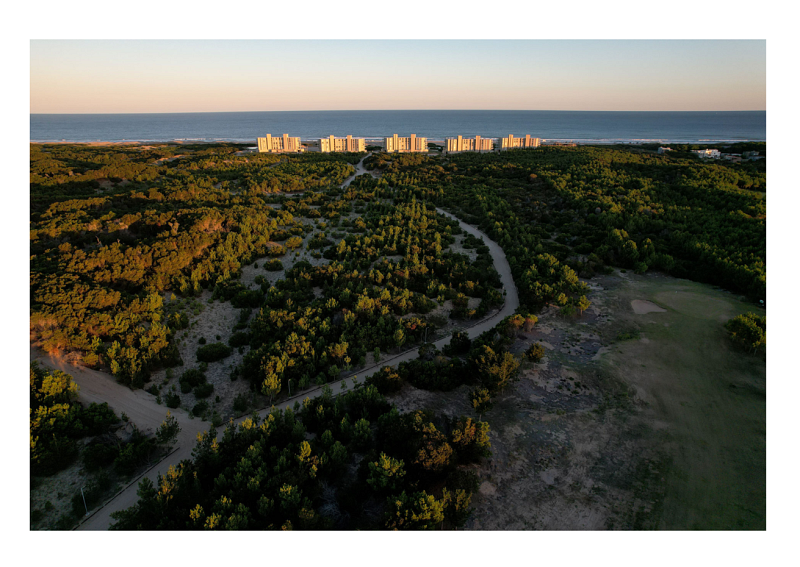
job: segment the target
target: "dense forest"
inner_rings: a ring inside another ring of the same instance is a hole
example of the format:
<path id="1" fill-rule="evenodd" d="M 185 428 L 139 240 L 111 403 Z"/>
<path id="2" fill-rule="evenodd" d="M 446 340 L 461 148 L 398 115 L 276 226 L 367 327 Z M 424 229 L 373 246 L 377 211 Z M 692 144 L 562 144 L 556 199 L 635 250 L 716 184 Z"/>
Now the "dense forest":
<path id="1" fill-rule="evenodd" d="M 434 529 L 463 526 L 469 516 L 471 495 L 477 490 L 477 477 L 467 467 L 489 454 L 488 424 L 466 417 L 450 420 L 421 411 L 401 414 L 372 386 L 360 387 L 334 398 L 329 392 L 292 409 L 274 411 L 261 421 L 256 414 L 237 425 L 229 424 L 219 441 L 213 429 L 201 436 L 192 457 L 158 478 L 157 485 L 146 479 L 139 487 L 139 501 L 135 506 L 115 514 L 115 529 L 229 529 Z M 355 474 L 346 474 L 351 466 L 356 466 Z"/>
<path id="2" fill-rule="evenodd" d="M 250 348 L 242 365 L 231 377 L 250 380 L 255 390 L 271 398 L 286 391 L 338 379 L 342 372 L 363 364 L 368 352 L 397 350 L 424 340 L 437 326 L 424 316 L 445 301 L 453 301 L 452 318 L 479 318 L 503 302 L 499 279 L 485 245 L 467 234 L 463 247 L 476 251 L 474 259 L 447 249 L 461 232 L 457 224 L 415 199 L 398 199 L 387 184 L 361 176 L 344 191 L 337 187 L 354 170 L 350 164 L 358 155 L 241 156 L 236 147 L 182 147 L 184 155 L 171 148 L 161 154 L 149 149 L 98 149 L 63 146 L 33 147 L 31 189 L 34 203 L 31 221 L 31 333 L 47 352 L 79 352 L 87 366 L 107 366 L 119 380 L 134 387 L 144 387 L 153 369 L 184 365 L 175 346 L 176 334 L 188 324 L 187 315 L 166 304 L 167 293 L 190 297 L 209 289 L 215 298 L 243 309 L 233 346 Z M 262 268 L 284 270 L 279 258 L 301 247 L 308 236 L 307 250 L 325 263 L 298 262 L 273 286 L 263 279 L 259 290 L 247 289 L 238 280 L 242 267 L 261 257 L 277 257 Z M 111 162 L 117 175 L 131 175 L 133 179 L 114 177 L 108 190 L 82 177 L 111 172 L 111 165 L 89 170 L 86 165 Z M 97 197 L 66 198 L 72 187 L 86 188 L 88 184 Z M 155 177 L 134 177 L 131 163 L 148 164 L 143 171 L 155 170 Z M 200 362 L 214 348 L 226 357 L 225 346 L 206 345 L 198 355 Z M 279 195 L 299 189 L 306 192 L 290 199 Z M 84 163 L 77 181 L 68 172 Z M 481 300 L 470 309 L 470 298 Z M 326 192 L 313 191 L 324 184 Z"/>
<path id="3" fill-rule="evenodd" d="M 757 299 L 766 299 L 766 161 L 734 163 L 703 161 L 688 153 L 689 147 L 675 147 L 676 151 L 661 155 L 649 149 L 625 147 L 547 147 L 534 150 L 519 150 L 490 154 L 462 153 L 444 159 L 413 155 L 373 154 L 367 166 L 384 170 L 384 180 L 408 197 L 415 197 L 457 211 L 463 219 L 477 225 L 503 246 L 526 303 L 534 307 L 550 295 L 541 267 L 551 256 L 573 270 L 581 277 L 589 277 L 609 264 L 642 272 L 654 268 L 674 275 L 719 285 Z M 750 144 L 747 149 L 766 154 L 766 144 Z"/>
<path id="4" fill-rule="evenodd" d="M 267 205 L 267 197 L 272 193 L 322 187 L 341 182 L 354 171 L 348 155 L 321 160 L 314 156 L 299 156 L 291 164 L 255 154 L 239 158 L 236 147 L 182 147 L 180 151 L 193 153 L 176 159 L 176 148 L 167 145 L 156 149 L 105 148 L 31 145 L 31 330 L 47 352 L 80 351 L 86 364 L 93 366 L 106 363 L 122 381 L 140 387 L 147 381 L 151 368 L 182 364 L 173 343 L 174 331 L 183 325 L 179 314 L 169 321 L 163 307 L 163 292 L 167 290 L 188 296 L 236 277 L 243 264 L 271 252 L 275 239 L 287 234 L 303 233 L 303 226 L 291 213 Z"/>
<path id="5" fill-rule="evenodd" d="M 543 305 L 556 306 L 565 318 L 584 312 L 591 300 L 586 279 L 615 267 L 642 273 L 652 269 L 721 286 L 755 300 L 766 299 L 766 162 L 703 162 L 681 146 L 662 156 L 650 147 L 552 147 L 487 154 L 465 153 L 451 156 L 373 153 L 364 163 L 375 175 L 361 175 L 342 188 L 364 154 L 255 154 L 236 144 L 197 145 L 119 146 L 31 145 L 30 296 L 31 341 L 49 353 L 76 354 L 84 365 L 107 369 L 124 385 L 145 388 L 153 371 L 164 368 L 179 381 L 181 394 L 194 393 L 199 408 L 214 391 L 203 371 L 236 351 L 241 355 L 229 375 L 271 403 L 310 387 L 340 380 L 372 360 L 420 345 L 418 359 L 384 368 L 340 397 L 327 393 L 289 409 L 228 425 L 219 441 L 213 429 L 199 440 L 193 456 L 154 483 L 142 482 L 139 504 L 116 515 L 116 529 L 438 529 L 464 526 L 478 481 L 468 468 L 489 454 L 488 424 L 480 419 L 516 375 L 525 358 L 537 363 L 545 355 L 541 344 L 515 355 L 508 349 L 519 330 L 531 330 Z M 164 442 L 139 436 L 126 446 L 91 441 L 83 451 L 80 439 L 105 437 L 121 420 L 106 406 L 81 407 L 69 375 L 31 368 L 31 467 L 36 474 L 52 474 L 80 458 L 91 467 L 130 471 Z M 437 206 L 480 228 L 504 249 L 522 302 L 517 313 L 472 341 L 458 329 L 442 352 L 430 344 L 450 319 L 462 325 L 481 318 L 506 301 L 487 245 L 435 210 Z M 237 313 L 231 337 L 196 346 L 196 360 L 182 360 L 178 346 L 199 311 L 186 308 L 202 295 L 205 301 L 228 302 Z M 455 419 L 422 411 L 399 412 L 388 399 L 406 384 L 426 390 L 450 390 L 466 385 L 473 414 Z M 765 343 L 766 320 L 743 316 L 727 324 L 733 340 L 750 351 Z M 175 383 L 163 400 L 168 407 L 180 406 Z M 256 270 L 254 285 L 242 280 L 244 268 Z M 765 144 L 738 147 L 766 155 Z M 162 403 L 156 384 L 146 389 Z"/>

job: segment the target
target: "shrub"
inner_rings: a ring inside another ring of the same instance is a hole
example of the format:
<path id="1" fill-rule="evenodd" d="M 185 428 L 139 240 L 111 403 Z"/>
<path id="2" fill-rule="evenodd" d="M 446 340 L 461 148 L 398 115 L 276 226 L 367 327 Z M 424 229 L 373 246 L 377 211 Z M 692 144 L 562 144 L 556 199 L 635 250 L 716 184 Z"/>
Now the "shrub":
<path id="1" fill-rule="evenodd" d="M 180 398 L 177 394 L 170 392 L 165 397 L 165 403 L 167 407 L 174 409 L 180 406 Z"/>
<path id="2" fill-rule="evenodd" d="M 194 394 L 196 398 L 205 398 L 209 397 L 212 393 L 214 389 L 213 384 L 209 383 L 205 383 L 199 385 L 194 388 Z"/>
<path id="3" fill-rule="evenodd" d="M 206 382 L 206 378 L 202 371 L 198 369 L 189 369 L 182 374 L 179 380 L 182 393 L 189 393 L 195 387 Z"/>
<path id="4" fill-rule="evenodd" d="M 545 350 L 543 346 L 539 343 L 535 343 L 528 348 L 525 352 L 525 357 L 526 357 L 535 363 L 539 363 L 543 359 L 545 355 Z"/>
<path id="5" fill-rule="evenodd" d="M 247 346 L 250 342 L 250 335 L 246 332 L 238 331 L 231 336 L 228 341 L 229 346 L 234 347 Z"/>
<path id="6" fill-rule="evenodd" d="M 284 269 L 283 265 L 280 259 L 275 258 L 270 260 L 263 265 L 264 269 L 268 271 L 280 271 Z"/>
<path id="7" fill-rule="evenodd" d="M 80 412 L 80 420 L 83 431 L 81 432 L 86 435 L 99 435 L 109 430 L 110 426 L 119 422 L 119 419 L 105 401 L 103 404 L 92 403 Z"/>
<path id="8" fill-rule="evenodd" d="M 200 345 L 205 345 L 206 343 L 206 339 L 204 337 L 200 337 L 198 342 L 199 342 Z"/>
<path id="9" fill-rule="evenodd" d="M 152 444 L 145 439 L 136 437 L 131 442 L 124 446 L 117 457 L 114 462 L 115 467 L 119 473 L 126 475 L 132 474 L 140 464 L 144 462 L 149 456 L 153 448 Z"/>
<path id="10" fill-rule="evenodd" d="M 457 331 L 453 331 L 451 341 L 443 347 L 442 352 L 449 356 L 464 354 L 470 350 L 471 346 L 471 341 L 465 332 Z"/>
<path id="11" fill-rule="evenodd" d="M 298 236 L 294 236 L 285 241 L 285 246 L 290 249 L 295 249 L 302 245 L 303 239 Z"/>
<path id="12" fill-rule="evenodd" d="M 390 366 L 385 366 L 380 371 L 373 374 L 367 379 L 367 383 L 375 386 L 381 394 L 390 394 L 396 392 L 402 388 L 404 382 L 400 375 Z"/>
<path id="13" fill-rule="evenodd" d="M 279 245 L 277 245 L 269 247 L 267 253 L 271 256 L 281 256 L 285 254 L 286 250 L 283 246 Z"/>
<path id="14" fill-rule="evenodd" d="M 491 455 L 491 446 L 489 438 L 489 427 L 488 423 L 480 421 L 473 421 L 471 418 L 462 416 L 458 419 L 452 419 L 451 426 L 450 441 L 455 450 L 459 460 L 462 464 L 467 463 L 478 462 L 481 458 Z"/>
<path id="15" fill-rule="evenodd" d="M 237 308 L 253 308 L 260 307 L 263 301 L 264 297 L 263 293 L 259 290 L 243 290 L 236 294 L 231 300 L 232 305 Z"/>
<path id="16" fill-rule="evenodd" d="M 204 362 L 214 362 L 230 356 L 233 350 L 228 346 L 222 343 L 212 343 L 214 344 L 209 344 L 202 347 L 197 350 L 197 360 Z"/>
<path id="17" fill-rule="evenodd" d="M 762 317 L 749 311 L 748 313 L 740 315 L 728 321 L 725 326 L 729 333 L 730 338 L 739 346 L 744 349 L 756 351 L 759 346 L 766 344 L 766 316 Z"/>
<path id="18" fill-rule="evenodd" d="M 249 406 L 249 396 L 245 393 L 239 393 L 235 398 L 233 404 L 233 410 L 238 413 L 242 413 L 246 412 Z"/>
<path id="19" fill-rule="evenodd" d="M 189 320 L 187 315 L 183 312 L 178 313 L 173 313 L 168 319 L 168 323 L 170 327 L 174 330 L 179 330 L 183 329 L 188 328 L 189 324 Z"/>
<path id="20" fill-rule="evenodd" d="M 246 289 L 240 282 L 227 280 L 227 281 L 216 284 L 212 298 L 213 299 L 219 299 L 225 301 L 229 301 L 241 291 Z"/>
<path id="21" fill-rule="evenodd" d="M 116 459 L 119 454 L 119 450 L 115 445 L 102 443 L 95 443 L 87 446 L 84 450 L 82 455 L 85 468 L 89 471 L 95 471 L 108 466 Z"/>
<path id="22" fill-rule="evenodd" d="M 195 405 L 192 409 L 192 414 L 198 417 L 202 416 L 207 410 L 209 406 L 207 401 L 203 400 L 195 404 Z"/>

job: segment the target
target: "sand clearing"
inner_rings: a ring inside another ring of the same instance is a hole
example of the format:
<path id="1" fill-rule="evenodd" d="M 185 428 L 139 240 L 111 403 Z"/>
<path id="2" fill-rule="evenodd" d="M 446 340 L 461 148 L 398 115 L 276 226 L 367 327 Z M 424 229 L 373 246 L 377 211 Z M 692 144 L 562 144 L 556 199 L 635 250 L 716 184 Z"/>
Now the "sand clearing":
<path id="1" fill-rule="evenodd" d="M 641 300 L 632 300 L 631 305 L 633 309 L 636 314 L 645 314 L 653 312 L 665 312 L 666 310 L 649 301 Z"/>

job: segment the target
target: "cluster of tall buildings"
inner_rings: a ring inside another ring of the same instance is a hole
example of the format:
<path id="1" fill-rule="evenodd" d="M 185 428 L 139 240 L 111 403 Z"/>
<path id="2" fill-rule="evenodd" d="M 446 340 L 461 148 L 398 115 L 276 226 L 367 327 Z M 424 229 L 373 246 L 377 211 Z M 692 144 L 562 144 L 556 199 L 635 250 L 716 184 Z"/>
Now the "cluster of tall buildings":
<path id="1" fill-rule="evenodd" d="M 489 138 L 481 138 L 481 136 L 475 136 L 475 138 L 465 138 L 459 136 L 456 138 L 448 138 L 446 141 L 446 153 L 473 152 L 486 152 L 495 150 L 495 143 L 493 139 Z M 498 150 L 506 150 L 524 148 L 535 148 L 541 146 L 541 139 L 527 135 L 523 138 L 510 135 L 505 138 L 501 138 Z"/>
<path id="2" fill-rule="evenodd" d="M 319 140 L 320 148 L 320 152 L 326 153 L 333 152 L 365 152 L 365 140 L 362 138 L 354 138 L 350 135 L 347 135 L 346 138 L 336 138 L 332 135 L 327 138 L 323 138 Z"/>
<path id="3" fill-rule="evenodd" d="M 464 138 L 460 135 L 455 138 L 448 138 L 446 141 L 445 153 L 455 153 L 469 151 L 485 152 L 492 151 L 494 147 L 493 139 L 489 138 L 481 138 L 481 136 L 475 136 L 475 138 Z"/>
<path id="4" fill-rule="evenodd" d="M 289 137 L 287 133 L 280 137 L 276 136 L 274 137 L 267 133 L 266 137 L 261 137 L 257 138 L 258 151 L 261 153 L 273 153 L 296 152 L 300 152 L 304 151 L 299 137 Z"/>
<path id="5" fill-rule="evenodd" d="M 510 136 L 500 139 L 499 147 L 496 148 L 494 139 L 477 136 L 473 138 L 466 138 L 459 135 L 455 138 L 446 138 L 444 151 L 449 154 L 463 152 L 488 152 L 497 150 L 506 150 L 524 148 L 538 148 L 541 144 L 541 139 L 528 135 L 521 137 Z M 299 137 L 289 137 L 286 133 L 281 137 L 268 135 L 257 139 L 259 152 L 266 153 L 305 152 Z M 414 133 L 407 137 L 395 135 L 384 138 L 384 151 L 391 153 L 398 152 L 428 152 L 428 139 L 424 137 L 417 137 Z M 355 138 L 349 134 L 343 138 L 337 138 L 332 135 L 326 138 L 319 139 L 319 151 L 324 153 L 335 152 L 364 152 L 366 144 L 364 138 Z"/>
<path id="6" fill-rule="evenodd" d="M 289 137 L 287 133 L 281 137 L 268 135 L 257 138 L 258 153 L 280 153 L 301 152 L 305 151 L 305 147 L 303 146 L 299 137 Z M 345 138 L 337 138 L 332 135 L 327 138 L 319 139 L 319 143 L 320 151 L 325 153 L 334 152 L 365 152 L 365 140 L 362 138 L 355 138 L 348 134 Z"/>
<path id="7" fill-rule="evenodd" d="M 408 137 L 399 137 L 396 133 L 393 136 L 384 138 L 384 151 L 389 152 L 428 152 L 427 142 L 427 138 L 423 137 L 418 137 L 414 134 L 412 134 Z"/>
<path id="8" fill-rule="evenodd" d="M 541 146 L 541 139 L 527 135 L 523 138 L 519 137 L 514 137 L 512 134 L 507 137 L 501 139 L 501 150 L 507 150 L 521 148 L 535 148 Z"/>

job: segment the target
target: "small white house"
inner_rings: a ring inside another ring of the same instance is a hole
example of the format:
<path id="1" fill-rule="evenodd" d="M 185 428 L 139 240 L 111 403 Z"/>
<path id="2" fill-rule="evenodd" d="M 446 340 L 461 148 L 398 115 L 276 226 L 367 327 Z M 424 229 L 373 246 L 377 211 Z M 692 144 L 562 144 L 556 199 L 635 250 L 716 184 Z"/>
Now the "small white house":
<path id="1" fill-rule="evenodd" d="M 663 154 L 667 152 L 672 151 L 672 148 L 666 147 L 659 147 L 657 151 L 658 154 Z"/>
<path id="2" fill-rule="evenodd" d="M 692 150 L 692 152 L 699 156 L 697 157 L 704 158 L 719 159 L 721 155 L 720 151 L 716 149 L 706 149 L 702 150 Z"/>

